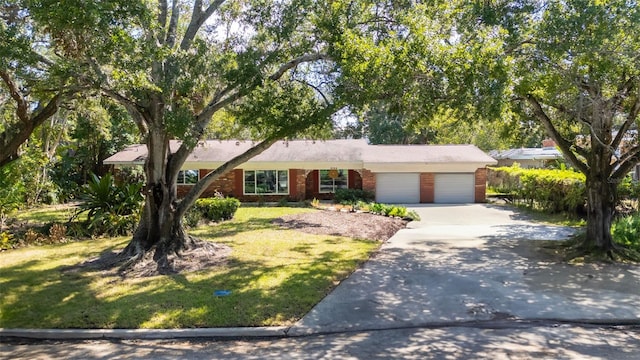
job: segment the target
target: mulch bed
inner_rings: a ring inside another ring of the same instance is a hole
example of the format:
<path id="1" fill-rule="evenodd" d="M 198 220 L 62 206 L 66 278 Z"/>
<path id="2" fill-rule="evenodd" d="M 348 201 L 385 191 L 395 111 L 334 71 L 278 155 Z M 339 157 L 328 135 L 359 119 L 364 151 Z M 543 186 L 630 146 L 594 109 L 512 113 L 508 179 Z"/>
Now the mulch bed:
<path id="1" fill-rule="evenodd" d="M 388 217 L 366 213 L 358 213 L 323 210 L 319 210 L 313 212 L 284 216 L 273 221 L 273 223 L 289 229 L 293 229 L 307 233 L 342 236 L 354 238 L 381 241 L 385 241 L 391 237 L 399 230 L 405 228 L 408 221 L 403 219 Z"/>

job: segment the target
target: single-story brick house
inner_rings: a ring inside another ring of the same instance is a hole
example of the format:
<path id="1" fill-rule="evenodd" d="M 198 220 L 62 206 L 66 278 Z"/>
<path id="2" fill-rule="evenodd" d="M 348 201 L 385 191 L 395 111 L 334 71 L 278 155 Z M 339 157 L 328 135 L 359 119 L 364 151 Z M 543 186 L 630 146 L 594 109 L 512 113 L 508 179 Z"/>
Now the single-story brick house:
<path id="1" fill-rule="evenodd" d="M 486 166 L 497 164 L 495 160 L 473 145 L 370 145 L 364 140 L 330 140 L 324 141 L 296 140 L 278 142 L 262 153 L 224 175 L 208 188 L 204 196 L 210 195 L 217 191 L 244 201 L 277 201 L 283 198 L 290 200 L 319 199 L 331 199 L 336 189 L 343 188 L 363 189 L 374 192 L 378 203 L 468 203 L 485 201 L 486 179 Z M 179 175 L 178 191 L 183 194 L 199 179 L 231 158 L 244 152 L 254 144 L 250 141 L 228 141 L 208 140 L 200 143 L 186 161 Z M 104 163 L 116 167 L 143 165 L 147 153 L 145 145 L 134 145 L 106 159 Z M 171 149 L 177 149 L 178 142 L 171 142 Z"/>

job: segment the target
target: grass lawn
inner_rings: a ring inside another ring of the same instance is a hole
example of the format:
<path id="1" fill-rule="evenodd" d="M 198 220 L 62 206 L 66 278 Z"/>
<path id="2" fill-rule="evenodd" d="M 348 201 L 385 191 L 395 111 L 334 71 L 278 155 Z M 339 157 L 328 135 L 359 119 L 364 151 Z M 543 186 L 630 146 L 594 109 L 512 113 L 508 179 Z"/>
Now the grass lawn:
<path id="1" fill-rule="evenodd" d="M 18 212 L 14 217 L 21 221 L 27 221 L 31 223 L 50 223 L 55 222 L 62 223 L 66 223 L 76 211 L 76 207 L 71 205 L 58 205 L 54 206 L 49 206 L 38 208 L 28 209 Z"/>
<path id="2" fill-rule="evenodd" d="M 280 228 L 271 224 L 272 220 L 282 215 L 315 210 L 311 209 L 276 207 L 241 207 L 232 221 L 213 226 L 204 226 L 190 232 L 201 238 L 231 246 L 233 250 L 228 264 L 203 271 L 184 274 L 134 279 L 125 279 L 96 272 L 65 271 L 65 267 L 72 266 L 105 252 L 124 247 L 130 239 L 126 237 L 97 239 L 50 246 L 30 247 L 0 253 L 0 328 L 171 328 L 290 325 L 300 318 L 327 294 L 333 286 L 346 277 L 375 250 L 379 247 L 380 243 L 325 235 L 314 235 Z M 219 297 L 213 296 L 216 290 L 230 290 L 230 295 Z"/>

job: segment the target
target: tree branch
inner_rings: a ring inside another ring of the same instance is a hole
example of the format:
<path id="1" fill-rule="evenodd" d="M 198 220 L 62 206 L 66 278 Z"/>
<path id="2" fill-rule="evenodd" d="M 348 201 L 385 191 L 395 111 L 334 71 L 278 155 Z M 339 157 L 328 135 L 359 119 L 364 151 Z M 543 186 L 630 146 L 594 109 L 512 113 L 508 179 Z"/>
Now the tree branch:
<path id="1" fill-rule="evenodd" d="M 7 87 L 10 95 L 14 100 L 17 104 L 16 116 L 18 116 L 19 120 L 25 123 L 29 122 L 28 104 L 26 100 L 18 88 L 18 86 L 13 80 L 9 73 L 3 70 L 0 70 L 0 76 L 3 80 Z"/>
<path id="2" fill-rule="evenodd" d="M 27 140 L 36 127 L 40 125 L 47 119 L 56 113 L 64 97 L 69 95 L 63 92 L 59 92 L 51 98 L 44 107 L 40 108 L 36 113 L 29 116 L 18 125 L 7 129 L 0 134 L 0 167 L 1 167 L 17 159 L 19 147 Z"/>
<path id="3" fill-rule="evenodd" d="M 184 36 L 179 47 L 183 50 L 187 50 L 191 45 L 197 33 L 208 18 L 212 16 L 215 11 L 223 4 L 225 0 L 216 0 L 212 2 L 206 10 L 202 10 L 202 0 L 195 0 L 191 20 L 188 26 Z"/>
<path id="4" fill-rule="evenodd" d="M 182 200 L 176 210 L 176 216 L 181 218 L 194 201 L 216 180 L 229 171 L 244 163 L 263 152 L 280 139 L 282 138 L 282 134 L 278 133 L 266 139 L 239 155 L 226 162 L 213 171 L 209 173 L 194 185 L 184 198 Z"/>
<path id="5" fill-rule="evenodd" d="M 137 103 L 118 93 L 117 92 L 107 88 L 101 88 L 101 92 L 105 95 L 115 100 L 125 107 L 127 111 L 132 117 L 142 135 L 145 136 L 149 131 L 148 124 L 146 120 Z"/>
<path id="6" fill-rule="evenodd" d="M 320 88 L 314 85 L 309 83 L 309 82 L 297 79 L 295 81 L 311 88 L 315 90 L 323 99 L 325 103 L 325 104 L 329 105 L 330 103 L 328 99 L 325 95 L 321 90 Z"/>
<path id="7" fill-rule="evenodd" d="M 640 162 L 640 145 L 637 145 L 628 151 L 619 159 L 611 166 L 616 169 L 613 173 L 611 177 L 615 179 L 619 179 L 623 177 L 636 165 Z"/>
<path id="8" fill-rule="evenodd" d="M 161 29 L 165 30 L 167 23 L 167 19 L 168 9 L 167 0 L 159 0 L 158 5 L 158 16 L 157 20 L 159 24 Z"/>
<path id="9" fill-rule="evenodd" d="M 170 48 L 174 46 L 176 39 L 177 33 L 176 35 L 177 30 L 180 12 L 178 8 L 178 0 L 173 0 L 170 20 L 169 27 L 167 30 L 165 42 Z"/>
<path id="10" fill-rule="evenodd" d="M 329 55 L 318 53 L 314 54 L 307 54 L 299 57 L 288 62 L 284 64 L 273 74 L 268 78 L 271 80 L 277 80 L 281 78 L 287 71 L 296 67 L 302 63 L 329 59 Z"/>
<path id="11" fill-rule="evenodd" d="M 617 149 L 621 144 L 624 136 L 630 128 L 635 122 L 637 118 L 640 113 L 640 94 L 636 94 L 635 100 L 629 112 L 625 121 L 622 126 L 618 131 L 618 133 L 612 143 L 612 146 Z"/>
<path id="12" fill-rule="evenodd" d="M 561 134 L 557 130 L 537 99 L 531 94 L 526 94 L 525 99 L 530 105 L 535 115 L 542 123 L 548 133 L 560 148 L 561 150 L 568 158 L 571 163 L 582 172 L 586 174 L 589 168 L 587 164 L 577 158 L 571 149 L 573 144 L 563 138 Z"/>

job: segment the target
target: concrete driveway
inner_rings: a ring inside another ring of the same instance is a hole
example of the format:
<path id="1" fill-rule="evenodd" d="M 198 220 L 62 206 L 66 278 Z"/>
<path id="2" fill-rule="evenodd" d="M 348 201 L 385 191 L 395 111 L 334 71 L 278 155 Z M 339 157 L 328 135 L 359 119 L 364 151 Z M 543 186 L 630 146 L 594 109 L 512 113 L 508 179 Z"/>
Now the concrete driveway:
<path id="1" fill-rule="evenodd" d="M 539 249 L 540 240 L 565 239 L 573 233 L 573 229 L 546 225 L 534 222 L 507 208 L 481 204 L 465 205 L 433 205 L 408 207 L 420 213 L 422 221 L 411 223 L 384 244 L 376 255 L 342 283 L 310 312 L 290 329 L 289 334 L 294 335 L 360 330 L 385 329 L 418 326 L 445 326 L 473 322 L 495 323 L 520 321 L 617 322 L 640 321 L 640 268 L 636 266 L 601 264 L 571 265 L 551 261 L 550 257 Z"/>

